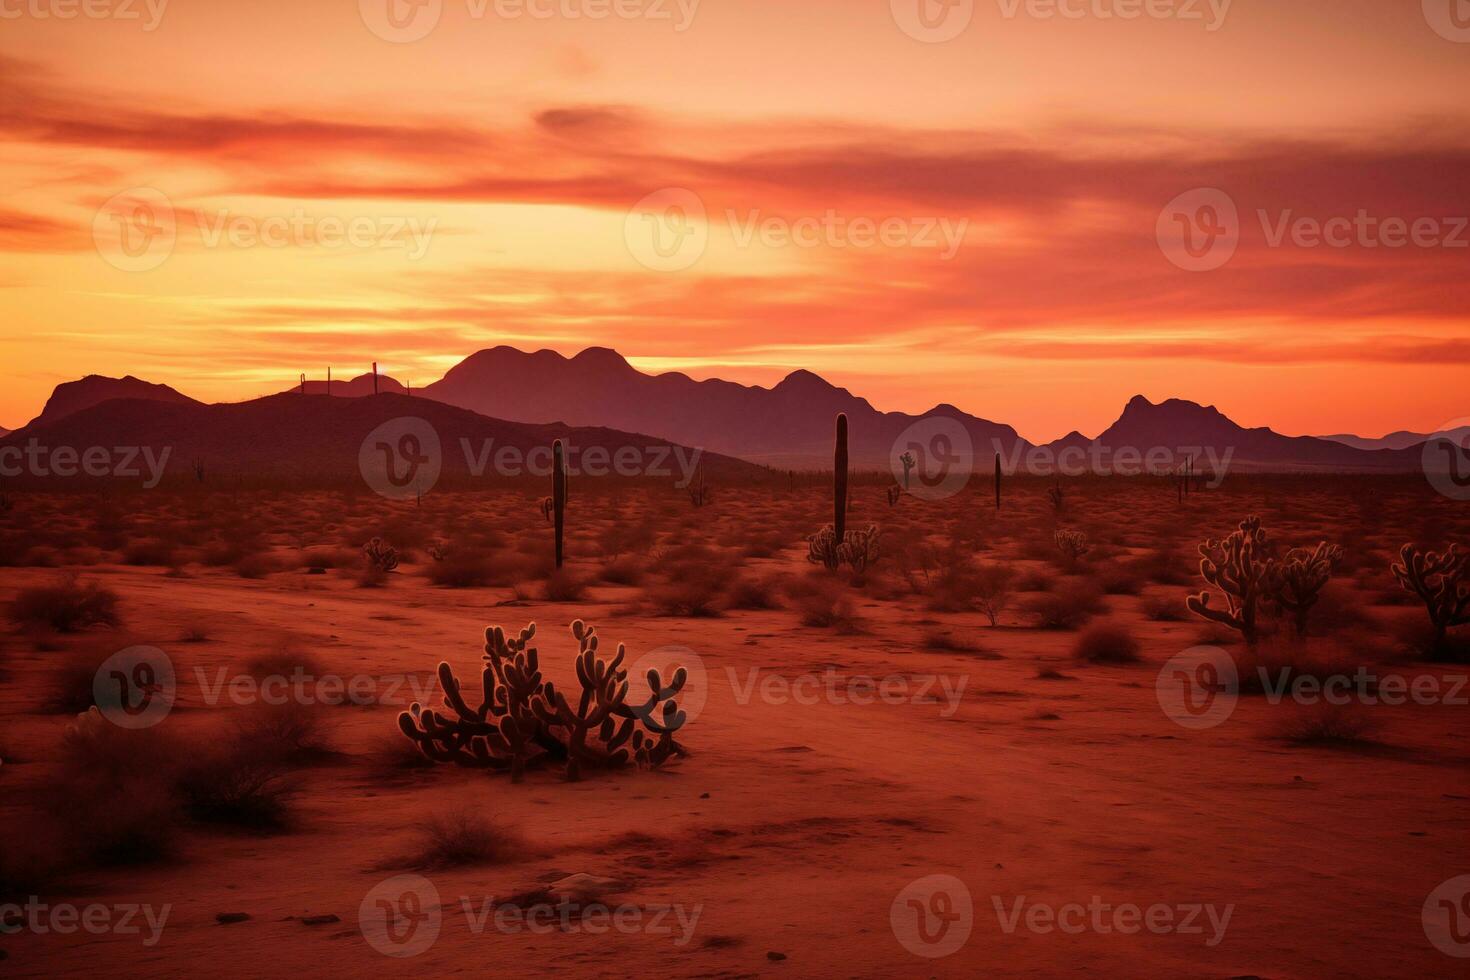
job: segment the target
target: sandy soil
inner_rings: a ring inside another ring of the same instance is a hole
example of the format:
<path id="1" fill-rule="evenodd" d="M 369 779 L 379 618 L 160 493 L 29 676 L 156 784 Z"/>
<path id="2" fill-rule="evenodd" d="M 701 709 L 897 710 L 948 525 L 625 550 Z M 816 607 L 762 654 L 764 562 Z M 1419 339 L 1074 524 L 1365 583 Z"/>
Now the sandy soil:
<path id="1" fill-rule="evenodd" d="M 158 943 L 144 935 L 18 934 L 0 939 L 11 976 L 473 975 L 894 977 L 899 976 L 1394 977 L 1463 975 L 1463 962 L 1435 950 L 1420 921 L 1425 898 L 1446 879 L 1470 872 L 1470 730 L 1463 705 L 1374 706 L 1377 733 L 1368 743 L 1297 745 L 1274 735 L 1286 707 L 1244 696 L 1226 724 L 1191 732 L 1161 711 L 1154 680 L 1169 657 L 1201 641 L 1199 620 L 1151 621 L 1140 610 L 1151 595 L 1182 596 L 1200 584 L 1145 585 L 1139 595 L 1107 595 L 1105 616 L 1141 643 L 1141 663 L 1108 666 L 1076 660 L 1077 631 L 1034 629 L 1018 601 L 993 628 L 981 611 L 935 612 L 920 592 L 851 586 L 857 620 L 850 629 L 803 626 L 796 604 L 696 618 L 655 615 L 641 587 L 594 583 L 583 601 L 552 603 L 497 586 L 446 590 L 423 577 L 432 560 L 418 553 L 377 589 L 359 588 L 352 569 L 311 576 L 294 566 L 251 580 L 230 569 L 183 562 L 184 575 L 107 560 L 82 570 L 120 595 L 123 627 L 65 638 L 16 629 L 0 639 L 3 808 L 13 827 L 44 794 L 69 714 L 39 710 L 60 659 L 141 642 L 164 649 L 180 677 L 180 702 L 164 724 L 201 746 L 216 735 L 219 715 L 248 708 L 206 703 L 197 681 L 284 647 L 307 651 L 334 674 L 427 679 L 438 659 L 473 668 L 484 625 L 539 623 L 542 664 L 557 681 L 571 684 L 569 620 L 583 617 L 633 655 L 681 644 L 701 658 L 690 679 L 708 698 L 681 736 L 692 754 L 655 772 L 604 772 L 572 785 L 546 770 L 513 787 L 505 776 L 448 767 L 409 770 L 384 762 L 401 704 L 325 707 L 332 753 L 293 774 L 292 826 L 271 834 L 193 825 L 179 831 L 177 854 L 158 863 L 68 871 L 42 899 L 76 905 L 140 903 L 172 907 Z M 622 880 L 599 900 L 650 926 L 625 930 L 478 928 L 464 908 L 579 872 Z M 1197 932 L 1037 931 L 1003 928 L 1017 902 L 1057 909 L 1072 903 L 1231 909 L 1222 937 L 1200 913 Z M 946 958 L 917 957 L 895 936 L 890 908 L 909 884 L 936 874 L 959 878 L 974 903 L 968 941 Z M 388 958 L 363 938 L 358 909 L 375 886 L 398 874 L 420 874 L 437 889 L 438 940 L 411 958 Z M 527 844 L 515 861 L 415 871 L 417 825 L 430 813 L 479 809 L 515 828 Z M 869 704 L 789 702 L 775 678 L 827 677 L 843 688 L 853 678 L 889 679 L 889 696 Z M 1238 497 L 1180 513 L 1155 500 L 1159 524 L 1190 540 L 1228 530 Z M 726 528 L 761 529 L 760 508 L 731 489 L 696 518 Z M 809 573 L 796 545 L 740 561 L 743 576 Z M 0 568 L 0 602 L 57 578 L 52 568 Z M 991 541 L 987 558 L 1040 569 L 1022 534 Z M 1399 672 L 1453 681 L 1465 668 L 1406 662 Z M 823 492 L 813 487 L 792 511 L 801 522 L 820 518 Z M 925 637 L 938 628 L 978 649 L 929 649 Z M 868 516 L 893 524 L 927 519 L 889 514 L 867 500 Z M 274 539 L 267 551 L 285 565 L 300 547 Z M 1385 607 L 1369 617 L 1422 616 L 1422 609 Z M 1150 545 L 1142 538 L 1114 546 L 1119 560 Z M 544 535 L 528 504 L 514 519 Z M 1027 520 L 1042 529 L 1045 513 L 1033 498 Z M 250 920 L 220 925 L 215 916 L 240 911 Z M 596 570 L 583 548 L 573 567 Z M 179 639 L 204 623 L 205 640 Z M 1424 510 L 1405 500 L 1405 522 Z"/>

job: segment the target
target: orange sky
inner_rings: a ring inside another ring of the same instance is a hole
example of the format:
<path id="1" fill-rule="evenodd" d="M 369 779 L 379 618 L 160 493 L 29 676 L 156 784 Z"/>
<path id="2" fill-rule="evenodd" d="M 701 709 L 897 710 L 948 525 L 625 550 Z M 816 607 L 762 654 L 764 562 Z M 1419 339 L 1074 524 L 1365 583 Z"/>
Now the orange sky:
<path id="1" fill-rule="evenodd" d="M 1470 232 L 1453 220 L 1470 210 L 1469 44 L 1438 33 L 1420 3 L 1370 0 L 1173 0 L 1184 16 L 1107 17 L 1145 0 L 1063 0 L 1076 17 L 1048 16 L 1039 0 L 976 0 L 968 27 L 947 43 L 921 43 L 898 27 L 920 0 L 428 0 L 440 19 L 420 41 L 381 39 L 388 0 L 129 0 L 124 17 L 59 19 L 69 0 L 0 0 L 0 346 L 7 366 L 0 425 L 15 427 L 36 414 L 53 384 L 87 373 L 134 374 L 212 400 L 279 391 L 303 372 L 357 374 L 371 363 L 420 385 L 481 346 L 616 347 L 639 367 L 770 384 L 797 366 L 811 369 L 889 409 L 919 411 L 945 401 L 1039 439 L 1106 427 L 1133 393 L 1211 402 L 1241 422 L 1291 433 L 1425 429 L 1469 413 Z M 1238 208 L 1238 245 L 1227 263 L 1201 272 L 1175 266 L 1159 243 L 1160 213 L 1182 192 L 1219 188 Z M 1425 244 L 1371 245 L 1355 231 L 1342 247 L 1271 239 L 1282 219 L 1355 217 L 1425 221 Z M 698 251 L 660 258 L 637 203 L 665 188 L 684 188 L 704 213 L 683 216 Z M 129 259 L 119 235 L 168 231 L 171 248 Z M 862 239 L 864 225 L 893 232 L 880 242 Z"/>

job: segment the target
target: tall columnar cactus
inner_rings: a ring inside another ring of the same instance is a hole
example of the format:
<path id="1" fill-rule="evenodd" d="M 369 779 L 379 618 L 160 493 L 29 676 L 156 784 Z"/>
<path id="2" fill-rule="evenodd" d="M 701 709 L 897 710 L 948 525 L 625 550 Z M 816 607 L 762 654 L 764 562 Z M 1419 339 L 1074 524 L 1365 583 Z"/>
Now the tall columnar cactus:
<path id="1" fill-rule="evenodd" d="M 1289 551 L 1278 569 L 1278 588 L 1273 598 L 1281 608 L 1292 614 L 1297 637 L 1306 636 L 1309 614 L 1342 557 L 1342 548 L 1321 541 L 1314 549 L 1294 548 Z"/>
<path id="2" fill-rule="evenodd" d="M 1002 467 L 1000 454 L 997 452 L 994 459 L 994 486 L 995 508 L 998 512 L 1001 508 Z"/>
<path id="3" fill-rule="evenodd" d="M 378 366 L 377 362 L 372 362 L 372 372 L 373 394 L 375 395 L 379 394 L 378 371 Z"/>
<path id="4" fill-rule="evenodd" d="M 1187 607 L 1199 616 L 1239 631 L 1247 644 L 1253 645 L 1258 637 L 1257 618 L 1261 602 L 1270 598 L 1278 591 L 1279 576 L 1277 566 L 1259 518 L 1249 517 L 1223 541 L 1211 539 L 1198 547 L 1202 558 L 1199 571 L 1206 582 L 1219 588 L 1225 595 L 1227 608 L 1222 610 L 1209 607 L 1211 595 L 1207 590 L 1187 598 Z"/>
<path id="5" fill-rule="evenodd" d="M 553 447 L 553 495 L 555 550 L 555 567 L 559 569 L 563 567 L 564 553 L 563 549 L 567 488 L 567 478 L 564 446 L 561 440 L 556 440 Z"/>
<path id="6" fill-rule="evenodd" d="M 836 539 L 841 542 L 845 536 L 848 495 L 848 421 L 845 413 L 838 413 L 836 420 L 833 487 L 834 491 L 834 516 L 833 527 Z"/>
<path id="7" fill-rule="evenodd" d="M 580 647 L 575 666 L 582 693 L 572 702 L 541 676 L 533 622 L 513 637 L 497 626 L 486 628 L 480 704 L 472 707 L 448 663 L 440 663 L 437 673 L 444 699 L 443 711 L 414 704 L 398 718 L 399 729 L 431 760 L 474 768 L 509 770 L 513 782 L 521 781 L 527 767 L 547 761 L 564 762 L 567 780 L 578 780 L 586 767 L 615 768 L 634 763 L 640 768 L 657 768 L 673 756 L 687 756 L 687 751 L 674 737 L 688 719 L 675 700 L 689 678 L 683 667 L 675 670 L 667 684 L 657 669 L 648 671 L 649 696 L 640 703 L 629 704 L 625 649 L 620 645 L 612 661 L 599 658 L 596 629 L 578 620 L 570 628 Z"/>
<path id="8" fill-rule="evenodd" d="M 1411 544 L 1405 544 L 1400 553 L 1400 562 L 1392 564 L 1392 572 L 1403 588 L 1417 595 L 1425 604 L 1434 631 L 1433 644 L 1435 653 L 1441 649 L 1447 630 L 1453 627 L 1470 624 L 1470 552 L 1463 552 L 1458 545 L 1452 545 L 1446 552 L 1422 551 Z"/>
<path id="9" fill-rule="evenodd" d="M 910 475 L 912 470 L 916 464 L 916 459 L 915 454 L 911 451 L 906 451 L 901 454 L 899 458 L 903 471 L 903 483 L 902 490 L 907 491 L 911 490 L 910 481 Z"/>

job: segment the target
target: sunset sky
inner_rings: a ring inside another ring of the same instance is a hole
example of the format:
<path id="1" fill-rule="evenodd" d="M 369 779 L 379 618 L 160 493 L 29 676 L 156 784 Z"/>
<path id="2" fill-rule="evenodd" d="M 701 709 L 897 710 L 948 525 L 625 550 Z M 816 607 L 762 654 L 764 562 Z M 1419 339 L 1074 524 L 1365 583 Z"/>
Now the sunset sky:
<path id="1" fill-rule="evenodd" d="M 423 38 L 393 41 L 386 0 L 132 0 L 120 17 L 58 19 L 69 0 L 0 0 L 0 353 L 6 365 L 0 424 L 14 428 L 36 415 L 53 385 L 85 374 L 136 375 L 208 400 L 233 400 L 288 388 L 300 373 L 358 375 L 372 362 L 419 387 L 480 347 L 616 348 L 640 368 L 770 385 L 795 368 L 808 368 L 890 410 L 920 411 L 945 401 L 1041 440 L 1106 428 L 1132 394 L 1212 403 L 1238 421 L 1294 434 L 1429 429 L 1470 412 L 1470 4 L 1436 24 L 1435 0 L 1268 0 L 1176 0 L 1185 16 L 1119 18 L 1131 0 L 1070 0 L 1077 17 L 1046 16 L 1047 4 L 982 0 L 954 39 L 932 44 L 902 30 L 919 0 L 431 0 L 399 9 Z M 1238 210 L 1238 247 L 1217 269 L 1181 269 L 1160 244 L 1170 202 L 1201 187 L 1223 192 Z M 1419 223 L 1422 241 L 1393 246 L 1354 230 L 1339 247 L 1274 235 L 1296 219 L 1355 218 Z M 120 234 L 173 234 L 156 265 L 118 251 Z M 703 250 L 666 259 L 637 235 L 682 231 Z M 661 232 L 638 205 L 659 193 L 704 212 L 665 213 Z M 333 241 L 333 222 L 358 228 L 357 242 Z M 890 229 L 884 241 L 860 241 L 863 224 Z M 792 222 L 816 238 L 783 241 Z M 286 224 L 285 240 L 254 240 Z"/>

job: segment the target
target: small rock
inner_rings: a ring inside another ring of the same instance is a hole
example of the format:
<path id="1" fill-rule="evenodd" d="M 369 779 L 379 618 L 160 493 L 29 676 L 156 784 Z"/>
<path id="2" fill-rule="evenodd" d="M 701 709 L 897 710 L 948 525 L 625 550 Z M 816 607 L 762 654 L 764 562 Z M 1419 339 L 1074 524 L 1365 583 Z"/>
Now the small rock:
<path id="1" fill-rule="evenodd" d="M 303 925 L 310 926 L 317 926 L 337 923 L 341 921 L 337 915 L 333 914 L 320 915 L 303 917 L 299 920 Z"/>
<path id="2" fill-rule="evenodd" d="M 251 920 L 251 917 L 248 913 L 240 912 L 222 912 L 216 914 L 216 919 L 217 923 L 223 925 L 239 923 Z"/>
<path id="3" fill-rule="evenodd" d="M 307 573 L 309 575 L 326 575 L 326 570 L 324 567 L 315 566 L 308 568 Z"/>
<path id="4" fill-rule="evenodd" d="M 787 955 L 783 953 L 772 951 L 768 951 L 766 955 L 768 960 L 775 962 L 783 961 L 787 959 Z"/>
<path id="5" fill-rule="evenodd" d="M 711 799 L 711 794 L 707 792 L 700 794 L 700 799 Z"/>

